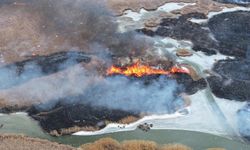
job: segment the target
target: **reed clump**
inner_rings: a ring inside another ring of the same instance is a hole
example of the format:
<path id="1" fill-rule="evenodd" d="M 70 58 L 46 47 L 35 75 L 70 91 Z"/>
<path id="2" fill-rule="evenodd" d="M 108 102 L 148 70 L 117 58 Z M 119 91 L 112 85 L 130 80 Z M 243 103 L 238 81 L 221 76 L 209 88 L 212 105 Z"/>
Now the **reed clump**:
<path id="1" fill-rule="evenodd" d="M 111 138 L 104 138 L 92 143 L 85 144 L 80 147 L 80 150 L 193 150 L 189 147 L 181 144 L 176 144 L 160 145 L 155 142 L 151 141 L 137 140 L 131 140 L 127 141 L 119 142 Z"/>

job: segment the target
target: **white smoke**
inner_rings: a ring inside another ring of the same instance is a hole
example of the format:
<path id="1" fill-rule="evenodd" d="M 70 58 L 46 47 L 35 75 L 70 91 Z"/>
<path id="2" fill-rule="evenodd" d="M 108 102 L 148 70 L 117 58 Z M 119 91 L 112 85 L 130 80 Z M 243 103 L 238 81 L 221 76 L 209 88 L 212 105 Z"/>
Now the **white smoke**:
<path id="1" fill-rule="evenodd" d="M 84 99 L 91 104 L 101 106 L 105 106 L 110 108 L 119 109 L 127 111 L 132 111 L 150 113 L 172 113 L 184 106 L 182 99 L 176 95 L 178 88 L 177 83 L 172 80 L 167 80 L 163 78 L 153 81 L 154 82 L 146 86 L 143 81 L 137 80 L 132 81 L 125 77 L 117 76 L 119 77 L 110 77 L 103 80 L 88 87 L 86 91 L 86 95 L 84 95 Z"/>
<path id="2" fill-rule="evenodd" d="M 129 79 L 124 77 L 114 77 L 104 78 L 94 71 L 88 72 L 80 65 L 71 66 L 75 63 L 70 60 L 61 64 L 62 67 L 67 69 L 63 71 L 52 74 L 47 74 L 43 72 L 39 65 L 30 63 L 25 66 L 21 73 L 17 73 L 18 69 L 15 65 L 9 68 L 0 68 L 0 84 L 1 82 L 0 98 L 15 104 L 28 103 L 43 103 L 45 107 L 52 107 L 56 101 L 72 95 L 81 95 L 81 103 L 89 103 L 92 105 L 124 110 L 131 111 L 153 113 L 172 113 L 183 105 L 182 100 L 176 94 L 179 87 L 173 80 L 159 79 L 150 84 L 146 85 L 142 81 Z M 52 33 L 56 33 L 68 40 L 71 46 L 81 49 L 82 45 L 86 45 L 93 52 L 98 54 L 101 59 L 109 53 L 118 57 L 127 57 L 131 55 L 141 56 L 151 43 L 148 39 L 134 32 L 120 33 L 119 34 L 116 21 L 111 12 L 100 2 L 100 5 L 90 1 L 84 0 L 45 0 L 41 1 L 33 0 L 20 0 L 16 2 L 23 2 L 27 4 L 20 12 L 40 14 L 39 31 L 49 36 Z M 74 102 L 74 99 L 65 99 L 69 102 Z M 19 46 L 17 41 L 13 46 Z M 8 7 L 9 3 L 3 3 Z"/>
<path id="3" fill-rule="evenodd" d="M 55 74 L 33 79 L 28 82 L 12 88 L 0 91 L 0 98 L 6 98 L 10 101 L 19 103 L 22 102 L 42 103 L 41 108 L 46 109 L 53 107 L 59 100 L 61 100 L 67 103 L 71 103 L 75 102 L 80 103 L 90 104 L 94 106 L 100 106 L 115 109 L 119 109 L 127 111 L 150 113 L 172 113 L 184 106 L 182 99 L 177 95 L 179 88 L 175 81 L 167 79 L 164 77 L 156 79 L 150 84 L 145 84 L 143 80 L 137 79 L 132 80 L 125 77 L 117 76 L 105 78 L 101 76 L 90 74 L 79 64 L 64 71 Z M 67 97 L 80 95 L 80 98 L 72 99 L 67 98 Z M 31 74 L 27 72 L 24 74 Z"/>

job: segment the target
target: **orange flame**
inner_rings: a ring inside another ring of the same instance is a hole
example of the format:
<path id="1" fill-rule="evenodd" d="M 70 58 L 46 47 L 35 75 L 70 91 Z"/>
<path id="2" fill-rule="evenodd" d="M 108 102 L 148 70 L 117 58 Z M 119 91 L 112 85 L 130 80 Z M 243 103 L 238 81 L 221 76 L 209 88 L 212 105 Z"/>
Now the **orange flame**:
<path id="1" fill-rule="evenodd" d="M 113 66 L 107 70 L 107 75 L 120 74 L 127 76 L 133 76 L 140 77 L 148 75 L 167 75 L 177 73 L 189 73 L 188 70 L 176 67 L 177 66 L 172 67 L 169 71 L 164 71 L 166 70 L 152 68 L 152 67 L 140 64 L 140 62 L 139 61 L 134 64 L 130 66 L 124 67 L 125 68 Z"/>

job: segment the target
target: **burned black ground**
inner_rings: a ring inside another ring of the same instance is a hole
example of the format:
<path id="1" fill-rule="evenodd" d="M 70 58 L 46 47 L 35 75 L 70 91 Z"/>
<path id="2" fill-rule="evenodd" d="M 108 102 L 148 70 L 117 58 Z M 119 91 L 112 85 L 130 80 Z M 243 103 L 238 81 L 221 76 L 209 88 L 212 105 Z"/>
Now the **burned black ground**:
<path id="1" fill-rule="evenodd" d="M 215 1 L 228 4 L 234 4 L 247 7 L 248 6 L 250 5 L 250 0 L 213 0 Z"/>
<path id="2" fill-rule="evenodd" d="M 60 134 L 62 134 L 62 129 L 65 129 L 77 126 L 78 127 L 92 127 L 96 129 L 100 129 L 105 127 L 107 121 L 110 122 L 117 122 L 122 119 L 129 116 L 139 117 L 139 115 L 138 114 L 134 112 L 130 112 L 102 107 L 94 106 L 88 104 L 78 103 L 65 103 L 66 99 L 72 99 L 81 98 L 79 97 L 68 97 L 63 100 L 59 102 L 53 107 L 49 109 L 45 110 L 39 109 L 39 106 L 34 106 L 30 108 L 28 112 L 31 117 L 38 121 L 41 126 L 45 131 L 50 133 L 50 132 L 55 130 Z"/>
<path id="3" fill-rule="evenodd" d="M 221 60 L 216 63 L 213 68 L 213 71 L 218 74 L 217 75 L 209 77 L 208 76 L 208 81 L 213 93 L 218 97 L 232 100 L 245 101 L 250 101 L 250 95 L 249 91 L 250 87 L 250 71 L 249 73 L 250 68 L 250 64 L 248 61 L 240 59 L 229 59 L 227 60 Z"/>
<path id="4" fill-rule="evenodd" d="M 106 126 L 105 122 L 117 122 L 122 119 L 131 116 L 139 118 L 140 114 L 146 112 L 139 112 L 127 111 L 115 109 L 104 107 L 96 106 L 85 102 L 90 100 L 84 100 L 85 96 L 84 95 L 73 96 L 55 100 L 50 102 L 49 104 L 42 104 L 36 105 L 32 107 L 28 110 L 30 116 L 39 122 L 41 126 L 46 132 L 50 132 L 56 130 L 60 134 L 62 129 L 72 128 L 76 126 L 79 127 L 92 127 L 96 129 L 100 129 Z M 163 78 L 166 80 L 175 80 L 180 86 L 175 92 L 175 97 L 179 97 L 181 93 L 185 92 L 191 94 L 196 93 L 197 91 L 206 87 L 206 83 L 204 79 L 197 81 L 193 81 L 189 75 L 185 74 L 175 74 L 171 76 L 161 76 L 159 75 L 145 76 L 141 78 L 133 77 L 128 77 L 132 82 L 136 81 L 140 81 L 144 82 L 145 86 L 147 86 L 156 81 Z M 173 108 L 170 108 L 174 110 L 169 110 L 169 113 L 177 111 Z M 112 77 L 106 77 L 111 79 Z M 93 97 L 87 97 L 91 99 Z M 170 109 L 167 107 L 166 105 L 166 109 Z M 116 98 L 119 99 L 119 97 Z"/>
<path id="5" fill-rule="evenodd" d="M 56 53 L 46 56 L 35 56 L 26 60 L 19 62 L 14 62 L 16 63 L 6 65 L 1 67 L 0 70 L 1 77 L 0 80 L 0 89 L 7 89 L 24 83 L 27 82 L 32 79 L 44 76 L 58 72 L 73 66 L 74 65 L 82 62 L 86 63 L 90 63 L 91 58 L 83 52 L 74 51 L 70 51 L 68 52 L 60 52 Z"/>
<path id="6" fill-rule="evenodd" d="M 250 12 L 248 11 L 237 11 L 233 12 L 229 12 L 216 15 L 209 20 L 208 25 L 209 28 L 218 42 L 220 46 L 218 50 L 223 54 L 235 56 L 240 57 L 245 57 L 248 45 L 250 45 L 250 22 L 247 20 L 250 20 Z"/>
<path id="7" fill-rule="evenodd" d="M 145 28 L 136 30 L 150 36 L 155 36 L 170 37 L 179 40 L 190 40 L 193 44 L 193 50 L 197 51 L 201 51 L 208 55 L 213 55 L 219 52 L 225 55 L 238 57 L 243 58 L 246 54 L 247 46 L 249 45 L 250 33 L 250 24 L 248 20 L 250 19 L 250 12 L 246 11 L 236 11 L 232 12 L 229 12 L 216 15 L 210 19 L 207 23 L 199 24 L 191 21 L 192 18 L 199 19 L 207 19 L 206 15 L 198 13 L 194 13 L 183 15 L 177 18 L 166 18 L 162 19 L 161 23 L 158 27 L 156 31 L 149 30 Z"/>
<path id="8" fill-rule="evenodd" d="M 206 15 L 199 13 L 193 13 L 189 14 L 183 15 L 178 18 L 166 18 L 162 19 L 162 20 L 156 31 L 152 31 L 147 29 L 140 29 L 136 31 L 141 32 L 150 36 L 155 36 L 170 37 L 179 40 L 190 40 L 193 44 L 193 49 L 196 51 L 202 51 L 208 55 L 211 55 L 216 54 L 217 45 L 215 41 L 209 36 L 210 32 L 207 28 L 206 30 L 206 26 L 205 24 L 203 25 L 196 23 L 190 21 L 191 18 L 202 19 L 207 19 Z"/>

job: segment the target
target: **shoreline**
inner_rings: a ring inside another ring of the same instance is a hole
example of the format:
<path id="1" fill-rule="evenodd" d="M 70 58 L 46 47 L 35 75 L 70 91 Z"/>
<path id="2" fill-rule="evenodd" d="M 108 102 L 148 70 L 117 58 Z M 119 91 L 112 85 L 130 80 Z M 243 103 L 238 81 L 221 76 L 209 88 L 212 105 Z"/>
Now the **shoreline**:
<path id="1" fill-rule="evenodd" d="M 133 123 L 127 124 L 123 124 L 113 123 L 109 124 L 104 128 L 100 130 L 96 131 L 80 131 L 72 134 L 72 135 L 83 136 L 101 135 L 104 134 L 120 132 L 127 131 L 132 131 L 136 129 L 138 125 L 145 122 L 146 121 L 150 121 L 160 119 L 169 119 L 176 118 L 184 116 L 177 112 L 178 113 L 173 114 L 157 115 L 153 115 L 144 117 Z M 152 129 L 154 129 L 153 127 Z"/>

